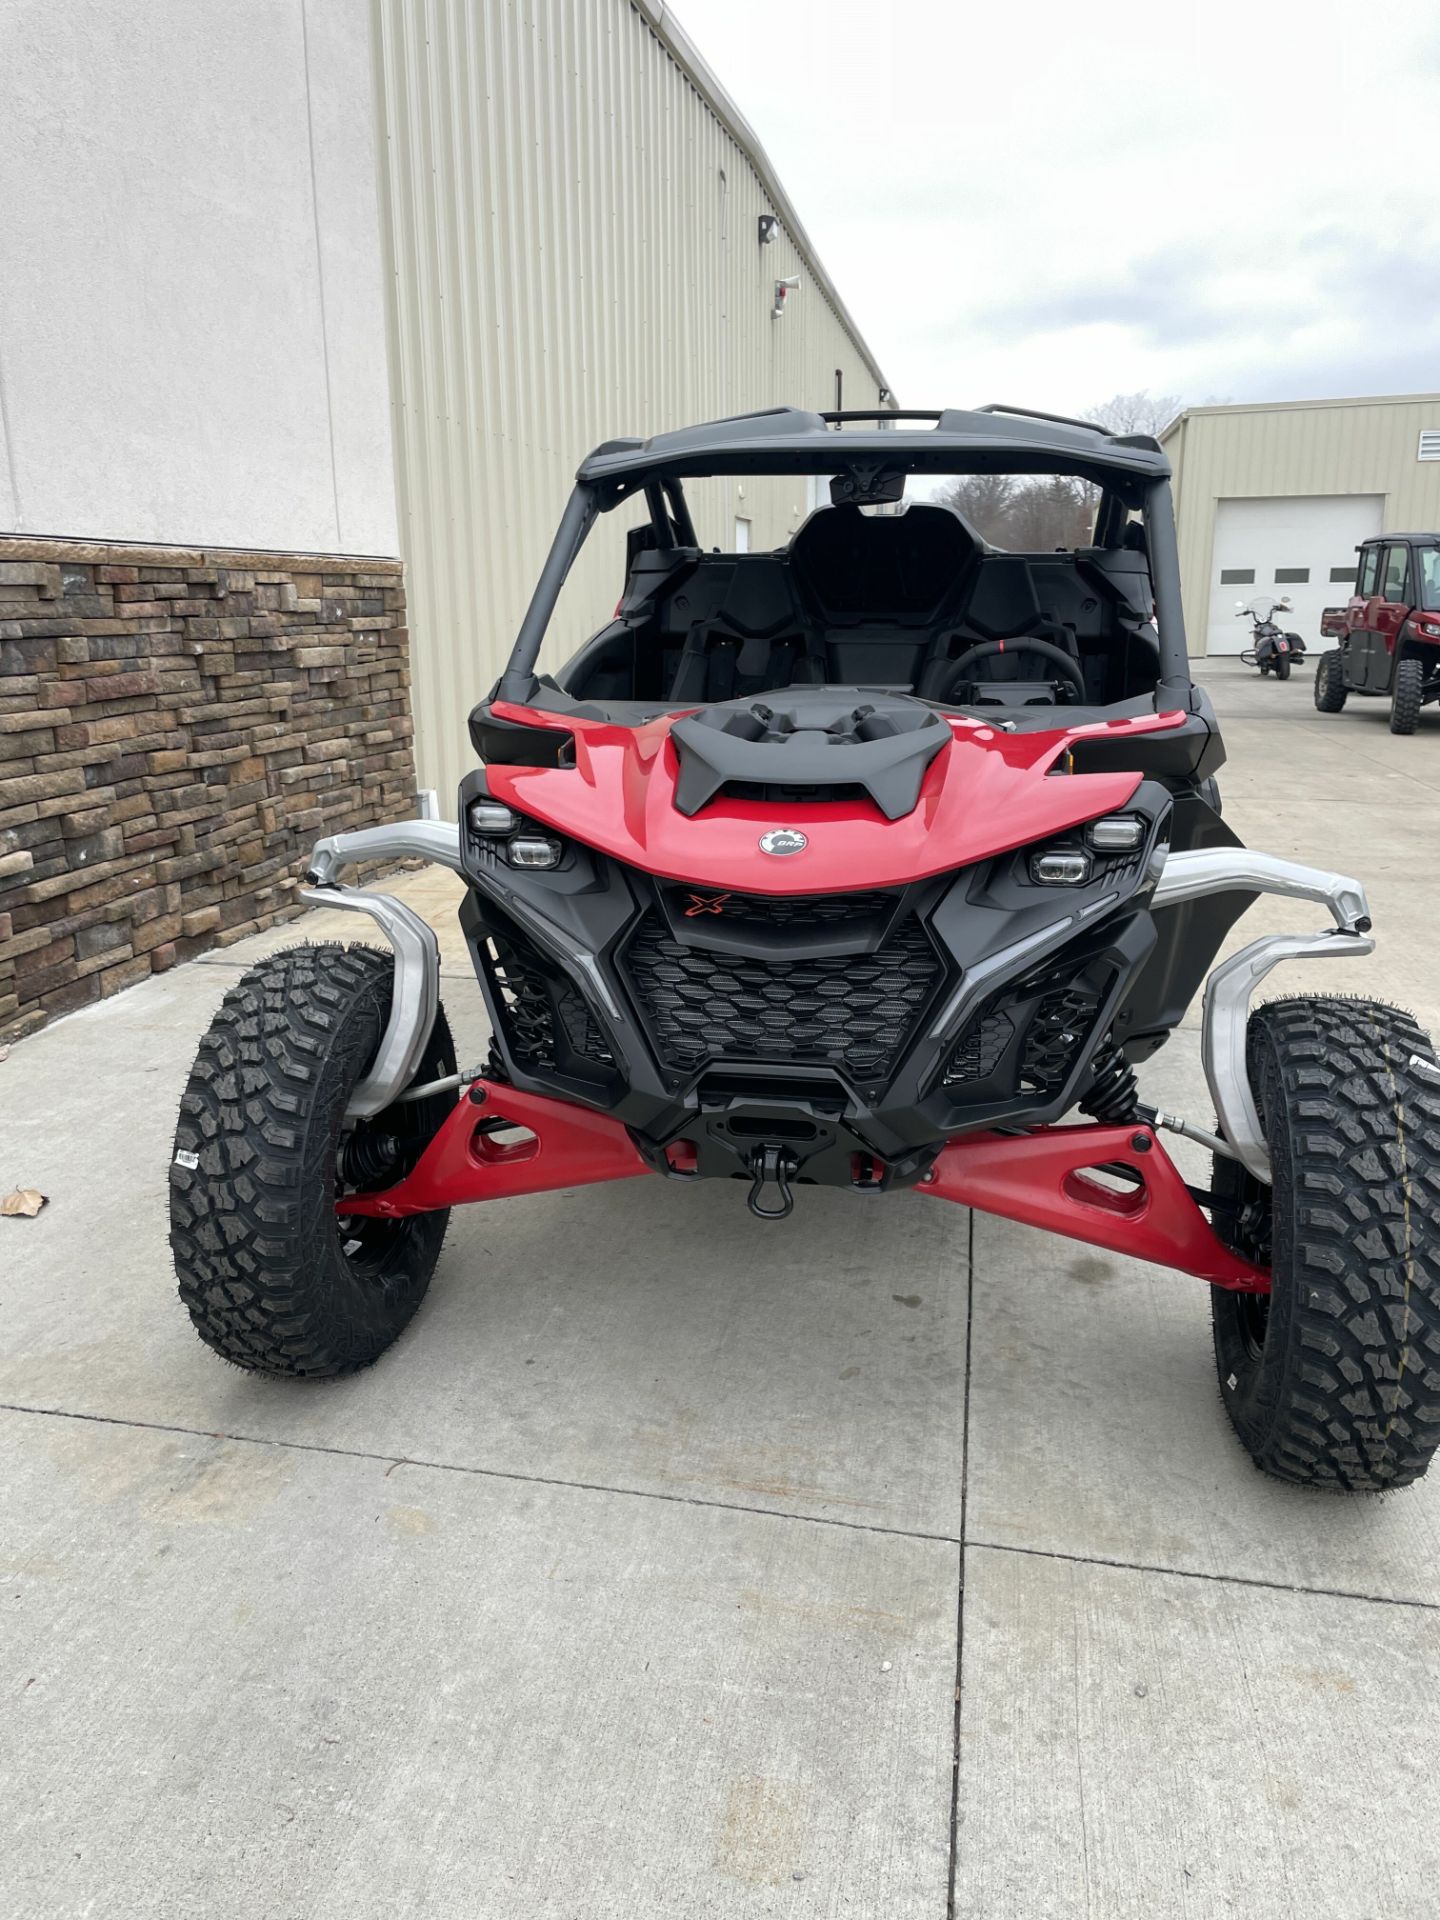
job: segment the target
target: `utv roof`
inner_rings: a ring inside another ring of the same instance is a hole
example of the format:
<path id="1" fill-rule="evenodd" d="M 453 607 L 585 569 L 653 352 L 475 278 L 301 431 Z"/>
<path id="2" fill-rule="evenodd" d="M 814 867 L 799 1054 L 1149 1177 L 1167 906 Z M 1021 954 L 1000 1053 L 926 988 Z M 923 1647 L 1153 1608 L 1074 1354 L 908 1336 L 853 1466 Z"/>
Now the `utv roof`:
<path id="1" fill-rule="evenodd" d="M 815 412 L 787 405 L 641 438 L 616 439 L 601 444 L 581 463 L 576 480 L 610 495 L 609 505 L 636 480 L 724 473 L 834 473 L 857 460 L 911 473 L 1002 472 L 1075 473 L 1099 482 L 1166 480 L 1172 471 L 1167 456 L 1152 437 L 1114 434 L 1095 423 L 994 404 L 976 410 Z M 896 422 L 930 422 L 928 429 L 896 430 Z"/>

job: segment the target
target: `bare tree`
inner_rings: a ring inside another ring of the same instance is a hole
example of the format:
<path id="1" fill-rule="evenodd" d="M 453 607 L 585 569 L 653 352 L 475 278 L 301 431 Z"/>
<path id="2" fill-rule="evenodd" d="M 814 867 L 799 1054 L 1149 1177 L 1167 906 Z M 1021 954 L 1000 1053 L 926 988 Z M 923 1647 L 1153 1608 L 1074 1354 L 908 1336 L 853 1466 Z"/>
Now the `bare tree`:
<path id="1" fill-rule="evenodd" d="M 1094 507 L 1093 490 L 1077 479 L 1062 474 L 1031 479 L 1018 487 L 1006 524 L 1003 544 L 1014 551 L 1039 552 L 1085 545 L 1090 541 Z"/>
<path id="2" fill-rule="evenodd" d="M 1004 545 L 1008 517 L 1015 497 L 1017 485 L 1015 477 L 1007 474 L 973 474 L 954 476 L 936 496 L 937 502 L 954 508 L 988 544 Z"/>
<path id="3" fill-rule="evenodd" d="M 1013 551 L 1037 552 L 1087 545 L 1090 539 L 1096 500 L 1096 489 L 1077 479 L 1062 475 L 1025 477 L 1003 474 L 957 475 L 936 497 L 938 502 L 954 508 L 989 545 Z"/>
<path id="4" fill-rule="evenodd" d="M 1112 432 L 1123 435 L 1142 434 L 1157 436 L 1181 411 L 1185 403 L 1178 396 L 1171 394 L 1153 395 L 1143 389 L 1134 392 L 1115 394 L 1109 400 L 1087 409 L 1085 417 Z"/>
<path id="5" fill-rule="evenodd" d="M 987 543 L 1007 550 L 1033 553 L 1086 546 L 1091 542 L 1099 492 L 1093 484 L 1065 475 L 1026 477 L 1002 474 L 957 475 L 935 498 L 957 510 Z M 1115 434 L 1158 434 L 1182 409 L 1184 402 L 1176 395 L 1157 395 L 1141 390 L 1117 395 L 1088 410 L 1086 417 Z"/>

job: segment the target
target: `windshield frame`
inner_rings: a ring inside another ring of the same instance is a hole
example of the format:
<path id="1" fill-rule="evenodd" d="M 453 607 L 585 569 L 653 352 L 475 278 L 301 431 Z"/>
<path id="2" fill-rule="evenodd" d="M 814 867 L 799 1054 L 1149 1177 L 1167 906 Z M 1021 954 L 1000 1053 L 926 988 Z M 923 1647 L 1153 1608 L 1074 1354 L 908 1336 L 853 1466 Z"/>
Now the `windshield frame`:
<path id="1" fill-rule="evenodd" d="M 638 487 L 632 470 L 620 481 L 586 478 L 599 457 L 593 454 L 580 470 L 505 669 L 491 697 L 522 706 L 529 704 L 538 689 L 536 671 L 545 636 L 568 574 L 600 514 L 642 491 L 647 500 L 659 545 L 677 545 L 681 521 L 687 519 L 681 475 L 649 462 Z M 1164 474 L 1142 479 L 1110 473 L 1097 518 L 1096 545 L 1120 547 L 1131 515 L 1138 514 L 1144 526 L 1160 656 L 1160 675 L 1155 692 L 1156 711 L 1194 712 L 1199 697 L 1190 672 L 1181 595 L 1181 577 L 1173 494 L 1167 466 Z M 1031 471 L 1069 473 L 1088 479 L 1090 462 L 1048 454 Z M 769 470 L 764 464 L 737 467 L 728 460 L 686 462 L 686 477 L 704 477 L 717 470 L 728 473 Z M 912 466 L 901 435 L 887 434 L 886 467 L 925 472 L 925 465 Z M 1001 465 L 992 447 L 989 460 L 973 465 L 951 451 L 946 472 L 987 471 Z M 833 472 L 834 450 L 797 462 L 794 470 Z"/>

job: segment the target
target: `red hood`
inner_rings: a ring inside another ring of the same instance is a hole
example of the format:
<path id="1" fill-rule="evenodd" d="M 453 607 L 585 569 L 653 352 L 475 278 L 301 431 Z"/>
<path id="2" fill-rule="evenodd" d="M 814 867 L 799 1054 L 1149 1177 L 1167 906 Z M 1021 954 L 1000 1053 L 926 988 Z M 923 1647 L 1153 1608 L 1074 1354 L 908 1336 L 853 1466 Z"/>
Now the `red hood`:
<path id="1" fill-rule="evenodd" d="M 903 818 L 887 821 L 867 798 L 780 806 L 722 795 L 691 818 L 673 804 L 679 764 L 668 715 L 636 730 L 496 701 L 496 718 L 564 730 L 575 736 L 574 769 L 490 765 L 486 772 L 492 795 L 558 831 L 652 874 L 712 888 L 781 895 L 892 888 L 1035 842 L 1127 805 L 1143 778 L 1135 772 L 1050 776 L 1048 770 L 1072 741 L 1118 731 L 1151 733 L 1184 724 L 1179 712 L 1014 735 L 965 717 L 947 716 L 954 738 L 926 770 L 917 807 Z M 805 850 L 780 859 L 759 851 L 759 835 L 778 826 L 799 829 L 808 837 Z"/>

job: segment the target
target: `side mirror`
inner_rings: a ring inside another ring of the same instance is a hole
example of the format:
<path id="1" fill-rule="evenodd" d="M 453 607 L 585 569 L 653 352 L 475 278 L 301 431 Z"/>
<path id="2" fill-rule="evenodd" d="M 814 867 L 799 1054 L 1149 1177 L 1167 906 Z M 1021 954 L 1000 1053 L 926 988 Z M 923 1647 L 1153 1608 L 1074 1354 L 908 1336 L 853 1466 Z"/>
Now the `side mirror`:
<path id="1" fill-rule="evenodd" d="M 1244 615 L 1248 610 L 1245 604 L 1237 601 L 1235 605 L 1235 613 L 1238 615 Z"/>
<path id="2" fill-rule="evenodd" d="M 1283 596 L 1275 603 L 1279 609 L 1288 610 L 1292 610 L 1292 604 L 1288 596 Z"/>

